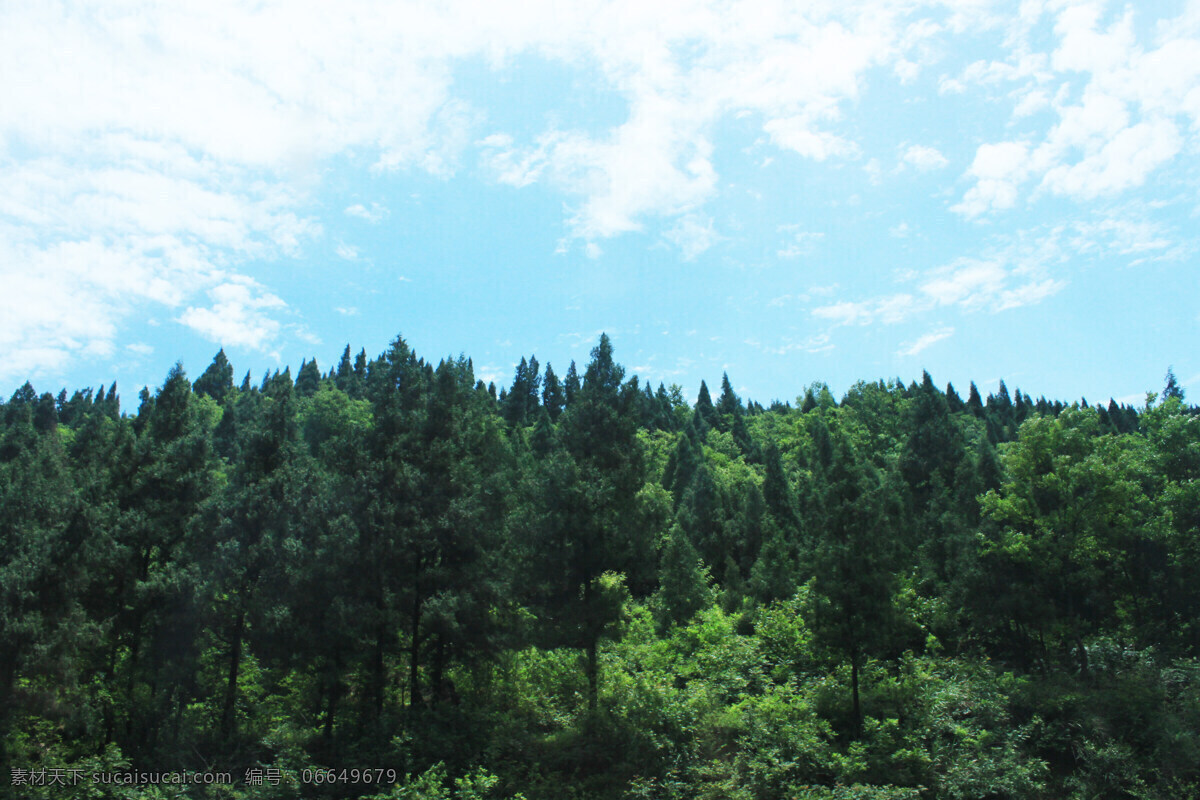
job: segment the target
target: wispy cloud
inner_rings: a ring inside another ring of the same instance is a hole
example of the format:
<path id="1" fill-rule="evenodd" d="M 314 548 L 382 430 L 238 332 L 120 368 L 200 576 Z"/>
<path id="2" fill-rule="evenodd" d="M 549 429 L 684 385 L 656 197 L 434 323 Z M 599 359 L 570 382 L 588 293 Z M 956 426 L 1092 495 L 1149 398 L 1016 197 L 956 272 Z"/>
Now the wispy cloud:
<path id="1" fill-rule="evenodd" d="M 985 311 L 995 313 L 1040 302 L 1066 286 L 1066 280 L 1051 273 L 1068 259 L 1066 247 L 1067 231 L 1061 227 L 1046 231 L 1021 233 L 978 257 L 964 257 L 920 273 L 902 275 L 901 280 L 917 282 L 917 291 L 888 294 L 864 300 L 845 300 L 820 306 L 812 310 L 812 316 L 836 326 L 901 323 L 939 308 L 955 307 L 965 312 Z"/>
<path id="2" fill-rule="evenodd" d="M 664 235 L 667 239 L 679 248 L 685 260 L 690 261 L 707 251 L 711 247 L 722 238 L 714 229 L 713 220 L 696 214 L 690 214 L 680 218 L 676 222 Z"/>
<path id="3" fill-rule="evenodd" d="M 928 347 L 953 335 L 954 331 L 954 327 L 945 327 L 928 333 L 909 343 L 902 346 L 896 355 L 904 357 L 914 356 L 920 353 Z"/>
<path id="4" fill-rule="evenodd" d="M 803 231 L 793 224 L 780 229 L 791 234 L 790 240 L 776 252 L 777 257 L 784 259 L 796 259 L 813 253 L 818 245 L 825 237 L 824 232 Z"/>
<path id="5" fill-rule="evenodd" d="M 348 216 L 361 219 L 373 224 L 377 223 L 388 217 L 390 212 L 387 208 L 376 202 L 372 202 L 369 208 L 361 204 L 354 204 L 348 207 L 344 210 L 344 214 Z"/>
<path id="6" fill-rule="evenodd" d="M 949 163 L 945 156 L 938 150 L 932 147 L 919 145 L 912 145 L 903 153 L 902 162 L 920 171 L 930 171 L 943 168 Z"/>

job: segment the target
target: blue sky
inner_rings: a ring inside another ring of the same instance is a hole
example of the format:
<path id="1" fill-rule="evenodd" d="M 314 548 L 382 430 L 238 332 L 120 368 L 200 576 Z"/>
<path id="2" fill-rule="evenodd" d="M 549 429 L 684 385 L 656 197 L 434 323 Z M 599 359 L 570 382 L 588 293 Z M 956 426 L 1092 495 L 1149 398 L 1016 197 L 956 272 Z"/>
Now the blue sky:
<path id="1" fill-rule="evenodd" d="M 506 386 L 520 357 L 534 354 L 561 374 L 607 330 L 626 369 L 654 383 L 717 384 L 725 370 L 743 397 L 792 400 L 816 380 L 841 393 L 856 380 L 920 376 L 993 390 L 999 378 L 1036 396 L 1142 403 L 1169 366 L 1200 400 L 1200 235 L 1200 2 L 770 2 L 531 2 L 505 9 L 491 3 L 227 3 L 196 3 L 4 4 L 0 19 L 0 391 L 7 396 L 28 378 L 40 392 L 118 382 L 128 409 L 141 385 L 158 386 L 176 359 L 195 377 L 223 345 L 240 378 L 315 358 L 328 369 L 348 343 L 375 356 L 399 333 L 423 356 L 471 355 L 479 376 Z"/>

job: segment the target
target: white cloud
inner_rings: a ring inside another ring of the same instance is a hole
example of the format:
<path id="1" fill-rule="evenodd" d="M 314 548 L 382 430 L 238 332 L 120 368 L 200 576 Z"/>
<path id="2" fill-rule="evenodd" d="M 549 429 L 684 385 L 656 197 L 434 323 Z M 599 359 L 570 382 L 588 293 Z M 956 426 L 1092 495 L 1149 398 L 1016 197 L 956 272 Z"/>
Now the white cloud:
<path id="1" fill-rule="evenodd" d="M 348 207 L 344 211 L 344 215 L 362 219 L 370 223 L 374 224 L 379 222 L 386 218 L 390 213 L 388 208 L 372 201 L 370 208 L 360 204 L 354 204 Z"/>
<path id="2" fill-rule="evenodd" d="M 336 248 L 336 252 L 339 257 L 345 260 L 356 260 L 359 256 L 357 248 L 341 241 Z"/>
<path id="3" fill-rule="evenodd" d="M 914 145 L 905 150 L 902 161 L 920 171 L 928 171 L 940 169 L 946 166 L 949 162 L 941 152 L 935 148 L 921 145 Z"/>
<path id="4" fill-rule="evenodd" d="M 21 161 L 0 162 L 0 177 L 7 189 L 0 201 L 0 282 L 7 291 L 0 299 L 0 342 L 9 352 L 38 350 L 38 359 L 8 359 L 0 369 L 0 377 L 55 373 L 82 355 L 111 355 L 127 316 L 159 305 L 175 310 L 195 295 L 237 276 L 237 263 L 297 252 L 303 242 L 320 234 L 320 225 L 295 213 L 284 190 L 203 160 L 175 146 L 157 145 L 123 134 L 81 143 L 76 152 L 47 154 Z"/>
<path id="5" fill-rule="evenodd" d="M 1142 9 L 1128 6 L 1113 22 L 1105 24 L 1100 3 L 1060 3 L 1055 6 L 1054 30 L 1057 45 L 1051 53 L 1035 53 L 1027 28 L 1013 32 L 1010 42 L 1012 57 L 1008 62 L 980 62 L 964 71 L 961 83 L 1017 82 L 1014 122 L 1049 108 L 1058 118 L 1047 132 L 1017 140 L 980 145 L 967 175 L 974 183 L 951 209 L 969 218 L 1015 206 L 1023 187 L 1033 182 L 1035 196 L 1040 190 L 1083 202 L 1121 193 L 1144 184 L 1150 175 L 1172 161 L 1189 145 L 1197 146 L 1200 118 L 1200 30 L 1194 21 L 1200 14 L 1194 3 L 1176 20 L 1159 20 L 1156 41 L 1139 42 L 1133 20 Z M 1071 101 L 1071 84 L 1083 84 L 1077 100 Z M 1032 20 L 1044 10 L 1030 6 L 1026 15 Z M 1051 100 L 1052 83 L 1059 84 Z"/>
<path id="6" fill-rule="evenodd" d="M 714 229 L 712 219 L 695 214 L 689 214 L 677 220 L 673 227 L 665 233 L 666 238 L 680 249 L 685 261 L 691 261 L 703 253 L 722 238 Z"/>
<path id="7" fill-rule="evenodd" d="M 773 144 L 782 149 L 790 150 L 804 157 L 817 161 L 823 161 L 832 157 L 848 157 L 858 154 L 858 146 L 848 140 L 827 131 L 814 130 L 812 124 L 805 116 L 771 120 L 764 125 L 764 130 L 770 137 Z"/>
<path id="8" fill-rule="evenodd" d="M 970 218 L 1015 206 L 1030 189 L 1083 200 L 1126 192 L 1195 146 L 1200 117 L 1199 28 L 1166 23 L 1152 43 L 1138 41 L 1131 10 L 1110 23 L 1088 7 L 1024 3 L 1015 19 L 982 1 L 944 5 L 871 0 L 855 4 L 685 0 L 676 3 L 586 2 L 566 5 L 541 0 L 505 7 L 464 0 L 439 4 L 364 0 L 329 9 L 277 0 L 248 4 L 225 0 L 184 0 L 167 4 L 119 3 L 5 4 L 0 7 L 0 74 L 6 76 L 0 114 L 0 276 L 9 296 L 0 299 L 0 345 L 61 367 L 77 352 L 111 352 L 129 315 L 148 306 L 210 332 L 225 328 L 258 348 L 291 329 L 256 323 L 283 308 L 202 300 L 251 270 L 255 260 L 294 254 L 322 233 L 311 197 L 330 158 L 386 172 L 409 169 L 444 178 L 478 166 L 501 183 L 519 187 L 542 183 L 567 194 L 565 240 L 590 245 L 653 224 L 692 258 L 717 241 L 705 208 L 722 190 L 714 144 L 722 122 L 736 117 L 760 132 L 753 159 L 831 162 L 864 156 L 856 125 L 842 120 L 864 96 L 868 79 L 914 84 L 938 62 L 952 37 L 992 30 L 1004 34 L 1004 57 L 976 62 L 942 80 L 943 92 L 982 87 L 1011 96 L 1016 119 L 1048 108 L 1055 124 L 1049 131 L 1014 133 L 977 149 L 957 212 Z M 585 68 L 593 81 L 625 103 L 626 117 L 606 130 L 577 130 L 556 119 L 518 140 L 456 94 L 456 67 L 479 60 L 497 71 L 520 55 Z M 914 169 L 938 169 L 947 159 L 935 149 L 913 146 L 903 156 Z M 388 217 L 388 209 L 374 202 L 349 205 L 343 215 L 375 224 Z M 1045 13 L 1054 13 L 1054 47 L 1050 53 L 1030 32 Z M 3 369 L 25 370 L 13 356 Z"/>
<path id="9" fill-rule="evenodd" d="M 857 302 L 844 301 L 819 307 L 811 311 L 814 317 L 826 320 L 838 325 L 865 324 L 871 321 L 874 316 L 874 303 L 868 302 Z"/>
<path id="10" fill-rule="evenodd" d="M 785 226 L 781 229 L 792 233 L 791 241 L 777 251 L 776 256 L 783 259 L 794 259 L 813 254 L 818 243 L 825 239 L 825 234 L 821 232 L 798 230 L 796 226 Z"/>
<path id="11" fill-rule="evenodd" d="M 1150 173 L 1174 157 L 1182 149 L 1182 140 L 1174 124 L 1165 119 L 1157 119 L 1121 129 L 1092 154 L 1072 165 L 1061 164 L 1047 171 L 1041 185 L 1056 193 L 1087 199 L 1102 195 L 1111 195 L 1132 187 L 1141 185 Z"/>
<path id="12" fill-rule="evenodd" d="M 830 334 L 826 332 L 821 332 L 799 340 L 788 338 L 783 339 L 778 345 L 765 345 L 757 339 L 745 339 L 743 344 L 773 355 L 783 356 L 795 352 L 805 352 L 811 354 L 816 354 L 828 352 L 834 349 Z"/>
<path id="13" fill-rule="evenodd" d="M 1002 290 L 1008 278 L 1008 272 L 1002 263 L 997 261 L 978 261 L 965 259 L 935 272 L 936 276 L 921 285 L 921 291 L 939 305 L 957 304 L 969 308 L 981 308 Z"/>
<path id="14" fill-rule="evenodd" d="M 915 356 L 932 345 L 953 335 L 954 331 L 954 327 L 944 327 L 928 333 L 911 342 L 902 346 L 897 355 L 902 357 Z"/>
<path id="15" fill-rule="evenodd" d="M 207 308 L 189 307 L 178 317 L 178 321 L 209 339 L 224 346 L 243 347 L 256 350 L 264 350 L 273 344 L 282 326 L 266 312 L 287 307 L 281 299 L 263 290 L 262 286 L 248 278 L 234 278 L 213 288 L 207 292 L 213 304 Z"/>
<path id="16" fill-rule="evenodd" d="M 899 281 L 917 281 L 917 291 L 890 294 L 864 300 L 831 303 L 811 310 L 812 315 L 835 326 L 902 323 L 939 309 L 956 308 L 967 313 L 981 311 L 993 313 L 1038 303 L 1066 287 L 1066 280 L 1052 274 L 1088 234 L 1078 229 L 1071 236 L 1065 228 L 1059 227 L 1048 231 L 1019 233 L 1001 245 L 988 249 L 981 257 L 961 258 L 914 275 L 901 274 Z"/>
<path id="17" fill-rule="evenodd" d="M 1028 147 L 1021 142 L 1003 142 L 1005 143 L 981 145 L 967 174 L 976 179 L 976 184 L 967 191 L 962 201 L 950 209 L 969 217 L 976 217 L 992 209 L 1009 209 L 1015 204 L 1019 185 L 1030 171 Z"/>

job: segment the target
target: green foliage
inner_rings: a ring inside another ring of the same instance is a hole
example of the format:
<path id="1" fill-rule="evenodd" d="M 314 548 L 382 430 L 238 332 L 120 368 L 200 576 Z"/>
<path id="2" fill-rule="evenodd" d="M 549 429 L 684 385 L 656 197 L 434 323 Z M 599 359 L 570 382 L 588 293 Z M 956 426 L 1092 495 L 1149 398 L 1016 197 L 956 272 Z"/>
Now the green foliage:
<path id="1" fill-rule="evenodd" d="M 694 410 L 678 386 L 651 388 L 625 375 L 603 335 L 581 377 L 573 363 L 563 379 L 528 358 L 498 400 L 463 357 L 428 364 L 399 337 L 374 361 L 347 349 L 326 377 L 313 361 L 235 386 L 223 351 L 193 385 L 179 364 L 124 417 L 115 388 L 40 394 L 26 383 L 0 411 L 0 768 L 105 771 L 269 767 L 287 774 L 280 786 L 26 788 L 28 797 L 429 798 L 448 800 L 895 798 L 1192 797 L 1200 790 L 1200 425 L 1173 376 L 1145 408 L 1068 406 L 1000 385 L 985 403 L 973 383 L 965 401 L 931 380 L 857 382 L 838 403 L 823 383 L 811 383 L 796 405 L 743 403 L 725 375 L 715 403 L 704 383 Z M 394 785 L 300 785 L 301 771 L 373 766 L 406 776 Z"/>
<path id="2" fill-rule="evenodd" d="M 514 795 L 502 794 L 495 790 L 500 778 L 481 768 L 452 781 L 448 780 L 445 767 L 439 762 L 418 776 L 406 776 L 404 783 L 395 785 L 390 791 L 364 797 L 364 800 L 501 800 L 505 798 L 512 800 L 524 800 L 520 793 Z"/>

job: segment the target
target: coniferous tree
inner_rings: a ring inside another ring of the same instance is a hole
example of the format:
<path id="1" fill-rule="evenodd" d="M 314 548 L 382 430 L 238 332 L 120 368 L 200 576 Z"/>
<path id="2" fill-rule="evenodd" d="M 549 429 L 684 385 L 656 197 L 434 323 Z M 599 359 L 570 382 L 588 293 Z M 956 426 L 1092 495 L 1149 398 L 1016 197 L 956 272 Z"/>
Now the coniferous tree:
<path id="1" fill-rule="evenodd" d="M 769 522 L 765 527 L 764 540 L 759 556 L 755 561 L 748 582 L 748 590 L 761 605 L 767 605 L 774 601 L 788 598 L 795 593 L 800 572 L 797 560 L 797 549 L 795 543 L 787 540 L 778 525 Z"/>
<path id="2" fill-rule="evenodd" d="M 54 658 L 54 649 L 74 645 L 69 627 L 79 600 L 79 532 L 71 522 L 81 513 L 73 493 L 64 452 L 55 428 L 35 425 L 35 413 L 44 411 L 48 396 L 52 412 L 54 398 L 47 394 L 37 398 L 28 382 L 5 407 L 4 445 L 0 448 L 0 768 L 23 766 L 10 760 L 7 750 L 9 726 L 22 707 L 36 699 L 18 690 L 22 680 L 26 686 L 48 683 L 51 687 L 68 676 Z"/>
<path id="3" fill-rule="evenodd" d="M 689 538 L 676 524 L 667 536 L 660 559 L 659 588 L 656 596 L 659 624 L 662 629 L 689 621 L 697 612 L 711 604 L 713 596 L 709 572 Z"/>
<path id="4" fill-rule="evenodd" d="M 542 403 L 548 413 L 551 422 L 556 422 L 566 406 L 566 396 L 564 390 L 550 364 L 548 362 L 543 380 Z"/>
<path id="5" fill-rule="evenodd" d="M 197 626 L 201 618 L 195 605 L 196 591 L 190 544 L 193 519 L 213 491 L 215 477 L 212 445 L 213 401 L 197 401 L 181 365 L 175 365 L 155 397 L 144 391 L 135 428 L 139 430 L 126 504 L 135 511 L 121 528 L 118 542 L 126 558 L 117 590 L 125 608 L 116 622 L 124 649 L 121 706 L 124 716 L 120 741 L 127 752 L 151 755 L 164 728 L 181 717 L 196 690 Z M 151 701 L 141 700 L 148 691 Z"/>
<path id="6" fill-rule="evenodd" d="M 300 525 L 313 523 L 313 510 L 305 500 L 312 493 L 307 465 L 298 448 L 299 425 L 293 383 L 283 375 L 277 375 L 267 385 L 257 415 L 243 435 L 247 439 L 238 466 L 225 492 L 209 506 L 190 557 L 206 566 L 207 590 L 214 629 L 219 630 L 227 645 L 219 731 L 220 740 L 229 748 L 237 744 L 238 685 L 247 641 L 252 632 L 261 637 L 268 634 L 276 597 L 285 594 L 287 566 L 295 549 L 289 544 L 301 542 Z"/>
<path id="7" fill-rule="evenodd" d="M 1170 366 L 1164 378 L 1165 384 L 1162 394 L 1163 401 L 1173 399 L 1178 399 L 1181 403 L 1184 399 L 1184 391 L 1179 385 L 1171 367 Z"/>
<path id="8" fill-rule="evenodd" d="M 55 398 L 47 392 L 41 395 L 34 407 L 33 416 L 33 427 L 39 433 L 51 433 L 57 430 L 59 419 Z"/>
<path id="9" fill-rule="evenodd" d="M 800 408 L 801 414 L 806 414 L 818 407 L 817 401 L 812 389 L 807 388 L 802 402 Z"/>
<path id="10" fill-rule="evenodd" d="M 193 390 L 196 394 L 210 396 L 219 403 L 223 401 L 228 392 L 233 389 L 233 369 L 224 352 L 222 347 L 218 352 L 209 366 L 193 384 Z"/>
<path id="11" fill-rule="evenodd" d="M 796 511 L 794 496 L 783 467 L 781 457 L 775 442 L 771 441 L 768 445 L 765 457 L 765 473 L 762 492 L 767 508 L 773 517 L 780 532 L 786 541 L 796 542 L 800 533 L 800 521 Z"/>
<path id="12" fill-rule="evenodd" d="M 661 429 L 667 431 L 679 431 L 682 426 L 679 416 L 676 412 L 677 405 L 663 383 L 660 383 L 655 393 L 655 399 L 657 406 L 657 426 Z"/>
<path id="13" fill-rule="evenodd" d="M 975 416 L 982 416 L 984 412 L 983 403 L 978 389 L 974 381 L 971 381 L 968 398 L 966 405 L 968 410 Z"/>
<path id="14" fill-rule="evenodd" d="M 921 385 L 914 394 L 909 414 L 909 434 L 901 460 L 901 471 L 911 490 L 918 509 L 923 510 L 935 498 L 934 481 L 942 488 L 950 485 L 962 453 L 961 443 L 944 396 L 936 389 L 929 374 L 925 371 Z"/>
<path id="15" fill-rule="evenodd" d="M 587 705 L 591 712 L 597 709 L 600 680 L 599 645 L 619 621 L 622 587 L 621 573 L 628 574 L 652 559 L 648 551 L 653 545 L 635 538 L 640 526 L 629 524 L 638 515 L 636 497 L 644 482 L 642 451 L 633 417 L 636 391 L 622 384 L 624 370 L 613 359 L 611 341 L 603 334 L 589 363 L 576 398 L 570 402 L 561 422 L 564 449 L 548 460 L 544 474 L 542 522 L 531 532 L 530 555 L 539 561 L 535 601 L 547 615 L 542 619 L 552 642 L 581 649 L 588 686 Z"/>
<path id="16" fill-rule="evenodd" d="M 814 567 L 812 624 L 819 641 L 847 662 L 851 668 L 852 724 L 855 737 L 862 734 L 862 715 L 860 699 L 860 674 L 867 659 L 884 646 L 894 625 L 893 597 L 896 587 L 895 565 L 896 541 L 885 483 L 874 467 L 858 455 L 844 433 L 839 433 L 828 477 L 825 523 L 816 545 Z"/>
<path id="17" fill-rule="evenodd" d="M 698 398 L 695 407 L 695 413 L 705 425 L 705 431 L 714 427 L 718 427 L 718 417 L 717 412 L 712 402 L 710 394 L 705 382 L 702 380 L 698 394 Z"/>
<path id="18" fill-rule="evenodd" d="M 383 355 L 371 363 L 367 371 L 366 393 L 372 407 L 374 423 L 368 433 L 369 467 L 365 478 L 370 490 L 362 494 L 355 512 L 359 534 L 358 565 L 361 615 L 367 645 L 363 667 L 365 707 L 362 714 L 372 727 L 381 724 L 386 705 L 387 665 L 400 645 L 397 633 L 419 623 L 422 582 L 431 556 L 420 524 L 421 478 L 419 463 L 415 463 L 426 412 L 425 370 L 402 337 L 397 337 Z M 420 702 L 420 686 L 412 686 L 417 673 L 410 673 L 410 702 Z M 419 631 L 409 648 L 420 647 Z"/>
<path id="19" fill-rule="evenodd" d="M 663 486 L 672 493 L 675 509 L 682 502 L 685 492 L 690 485 L 693 477 L 703 461 L 703 454 L 694 428 L 689 427 L 685 433 L 678 438 L 676 446 L 668 460 L 664 471 Z"/>
<path id="20" fill-rule="evenodd" d="M 733 418 L 731 431 L 734 441 L 742 455 L 747 461 L 752 463 L 757 462 L 762 458 L 758 447 L 754 442 L 741 413 L 737 413 Z"/>
<path id="21" fill-rule="evenodd" d="M 743 413 L 743 404 L 733 390 L 727 373 L 723 373 L 721 394 L 717 402 L 716 409 L 721 430 L 730 430 L 734 419 Z"/>
<path id="22" fill-rule="evenodd" d="M 574 360 L 572 360 L 566 374 L 563 386 L 565 400 L 568 407 L 573 402 L 580 390 L 581 386 L 580 379 L 577 372 Z"/>
<path id="23" fill-rule="evenodd" d="M 948 383 L 946 388 L 945 395 L 948 408 L 951 413 L 961 412 L 967 407 L 955 389 L 952 383 Z"/>
<path id="24" fill-rule="evenodd" d="M 321 375 L 316 360 L 303 362 L 296 378 L 295 389 L 297 396 L 305 398 L 314 396 L 320 387 Z"/>

